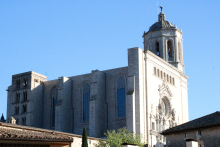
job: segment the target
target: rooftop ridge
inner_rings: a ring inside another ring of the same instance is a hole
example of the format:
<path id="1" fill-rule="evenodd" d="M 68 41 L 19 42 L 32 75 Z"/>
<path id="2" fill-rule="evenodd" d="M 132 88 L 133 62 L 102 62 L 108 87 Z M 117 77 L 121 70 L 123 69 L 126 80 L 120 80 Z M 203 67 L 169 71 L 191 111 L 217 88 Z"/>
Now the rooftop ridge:
<path id="1" fill-rule="evenodd" d="M 0 122 L 0 127 L 10 127 L 10 129 L 23 129 L 31 131 L 45 132 L 50 133 L 54 133 L 62 135 L 67 135 L 73 137 L 77 137 L 82 138 L 82 135 L 80 135 L 64 132 L 58 131 L 46 129 L 33 127 L 20 125 L 15 124 L 11 124 L 5 123 Z M 99 138 L 91 137 L 87 136 L 88 139 L 101 139 Z"/>
<path id="2" fill-rule="evenodd" d="M 210 126 L 218 125 L 219 124 L 220 126 L 220 121 L 219 123 L 209 124 L 201 126 L 199 126 L 192 128 L 181 128 L 177 130 L 175 130 L 175 129 L 185 125 L 188 124 L 192 123 L 204 118 L 211 116 L 215 114 L 217 114 L 219 117 L 220 119 L 220 111 L 215 111 L 217 112 L 214 112 L 210 114 L 206 115 L 196 119 L 186 122 L 182 124 L 169 129 L 165 130 L 160 133 L 165 134 L 167 134 L 175 132 L 178 132 L 190 129 L 194 129 L 199 128 Z"/>

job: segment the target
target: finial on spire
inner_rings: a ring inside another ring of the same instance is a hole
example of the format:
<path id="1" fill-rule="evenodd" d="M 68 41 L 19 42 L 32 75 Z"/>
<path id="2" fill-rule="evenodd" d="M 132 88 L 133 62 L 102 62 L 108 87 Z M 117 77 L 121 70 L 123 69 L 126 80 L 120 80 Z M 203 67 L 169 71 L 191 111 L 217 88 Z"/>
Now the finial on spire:
<path id="1" fill-rule="evenodd" d="M 161 6 L 160 5 L 161 11 L 162 12 L 163 7 Z"/>

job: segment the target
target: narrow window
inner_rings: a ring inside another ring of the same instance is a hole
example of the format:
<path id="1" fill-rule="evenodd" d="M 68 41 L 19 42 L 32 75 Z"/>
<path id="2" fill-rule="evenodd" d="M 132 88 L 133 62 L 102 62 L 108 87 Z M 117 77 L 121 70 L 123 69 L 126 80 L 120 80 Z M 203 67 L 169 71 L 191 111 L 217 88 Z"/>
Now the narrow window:
<path id="1" fill-rule="evenodd" d="M 20 80 L 16 80 L 17 89 L 18 88 L 20 88 Z"/>
<path id="2" fill-rule="evenodd" d="M 164 73 L 164 78 L 166 81 L 166 73 Z"/>
<path id="3" fill-rule="evenodd" d="M 157 41 L 155 45 L 156 45 L 156 52 L 157 56 L 160 56 L 159 46 L 159 42 Z"/>
<path id="4" fill-rule="evenodd" d="M 124 77 L 122 76 L 120 76 L 117 81 L 117 107 L 118 117 L 125 117 L 126 115 L 126 93 L 125 88 L 126 82 Z"/>
<path id="5" fill-rule="evenodd" d="M 152 122 L 152 130 L 155 130 L 155 124 L 156 123 Z"/>
<path id="6" fill-rule="evenodd" d="M 20 93 L 16 93 L 16 98 L 15 102 L 18 103 L 20 102 Z"/>
<path id="7" fill-rule="evenodd" d="M 23 92 L 23 101 L 25 101 L 25 92 Z"/>
<path id="8" fill-rule="evenodd" d="M 16 80 L 16 84 L 17 88 L 19 88 L 18 81 L 19 80 Z"/>
<path id="9" fill-rule="evenodd" d="M 16 97 L 15 102 L 18 103 L 18 93 L 16 93 Z"/>
<path id="10" fill-rule="evenodd" d="M 172 57 L 172 42 L 169 40 L 167 43 L 167 53 L 168 59 L 171 59 Z"/>
<path id="11" fill-rule="evenodd" d="M 26 113 L 27 111 L 27 105 L 25 105 L 27 104 L 23 105 L 23 113 Z"/>
<path id="12" fill-rule="evenodd" d="M 184 135 L 185 139 L 187 136 L 186 132 Z"/>
<path id="13" fill-rule="evenodd" d="M 18 102 L 20 102 L 20 93 L 18 93 Z"/>
<path id="14" fill-rule="evenodd" d="M 167 82 L 169 82 L 169 75 L 167 73 Z"/>
<path id="15" fill-rule="evenodd" d="M 90 95 L 90 86 L 87 82 L 83 87 L 83 121 L 89 121 L 89 109 Z"/>
<path id="16" fill-rule="evenodd" d="M 162 80 L 163 78 L 163 72 L 161 70 L 161 74 L 160 75 Z"/>
<path id="17" fill-rule="evenodd" d="M 23 94 L 23 101 L 27 101 L 27 91 L 24 91 Z"/>
<path id="18" fill-rule="evenodd" d="M 89 139 L 88 144 L 91 144 L 91 140 L 90 141 Z"/>
<path id="19" fill-rule="evenodd" d="M 201 135 L 201 131 L 198 131 L 198 135 L 202 136 Z"/>
<path id="20" fill-rule="evenodd" d="M 26 125 L 26 117 L 23 117 L 22 120 L 22 124 L 25 125 Z"/>
<path id="21" fill-rule="evenodd" d="M 19 114 L 19 106 L 17 107 L 15 107 L 15 114 Z"/>
<path id="22" fill-rule="evenodd" d="M 58 99 L 58 87 L 56 86 L 52 88 L 51 91 L 52 105 L 52 112 L 51 116 L 52 114 L 51 121 L 51 127 L 54 128 L 55 126 L 55 109 Z"/>
<path id="23" fill-rule="evenodd" d="M 170 75 L 170 83 L 172 83 L 172 77 Z"/>
<path id="24" fill-rule="evenodd" d="M 173 81 L 173 85 L 175 85 L 175 79 L 173 77 L 172 83 Z"/>
<path id="25" fill-rule="evenodd" d="M 24 87 L 27 87 L 28 85 L 28 79 L 24 79 L 24 84 L 23 82 Z"/>
<path id="26" fill-rule="evenodd" d="M 160 76 L 160 72 L 158 68 L 157 70 L 157 76 L 159 77 Z"/>
<path id="27" fill-rule="evenodd" d="M 154 75 L 156 75 L 156 67 L 154 67 Z"/>

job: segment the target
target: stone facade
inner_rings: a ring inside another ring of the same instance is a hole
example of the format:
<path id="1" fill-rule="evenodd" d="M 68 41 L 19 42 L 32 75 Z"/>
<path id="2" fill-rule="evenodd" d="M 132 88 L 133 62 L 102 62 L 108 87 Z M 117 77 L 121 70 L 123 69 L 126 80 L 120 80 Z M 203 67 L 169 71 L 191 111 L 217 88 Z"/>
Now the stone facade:
<path id="1" fill-rule="evenodd" d="M 219 139 L 220 133 L 220 112 L 218 111 L 211 114 L 196 119 L 169 129 L 162 131 L 162 133 L 166 138 L 166 146 L 169 147 L 177 147 L 175 146 L 182 147 L 195 145 L 203 147 L 203 146 L 208 147 L 215 147 L 220 146 L 220 137 Z"/>
<path id="2" fill-rule="evenodd" d="M 103 137 L 104 132 L 114 129 L 116 130 L 125 126 L 129 131 L 138 133 L 143 135 L 143 141 L 147 144 L 154 145 L 158 142 L 165 143 L 165 139 L 158 132 L 168 128 L 188 121 L 188 112 L 187 77 L 184 73 L 182 41 L 182 32 L 165 19 L 165 16 L 162 11 L 159 15 L 159 20 L 153 26 L 153 30 L 151 29 L 143 35 L 144 41 L 144 51 L 140 48 L 132 48 L 128 49 L 128 66 L 104 71 L 95 70 L 90 73 L 82 75 L 69 77 L 61 77 L 51 81 L 47 81 L 45 76 L 39 74 L 32 71 L 12 76 L 12 84 L 8 89 L 7 119 L 11 116 L 19 120 L 18 124 L 22 124 L 41 128 L 50 129 L 78 134 L 82 134 L 82 130 L 85 125 L 89 136 L 96 137 Z M 126 78 L 125 109 L 125 116 L 119 117 L 119 110 L 121 105 L 117 98 L 117 82 L 120 76 Z M 83 101 L 83 87 L 86 83 L 90 85 L 89 121 L 83 121 L 84 112 Z M 18 105 L 20 110 L 25 103 L 27 106 L 26 112 L 18 111 L 17 113 Z M 23 93 L 27 91 L 27 100 L 22 101 Z M 162 25 L 159 28 L 154 26 L 165 22 L 170 25 Z M 54 109 L 54 102 L 53 95 L 56 94 L 56 105 Z M 20 101 L 16 100 L 18 92 L 20 95 Z M 24 79 L 28 79 L 27 85 L 21 85 L 27 81 Z M 53 115 L 56 118 L 53 120 Z"/>
<path id="3" fill-rule="evenodd" d="M 201 128 L 197 130 L 190 130 L 178 133 L 174 133 L 167 135 L 166 134 L 167 145 L 165 146 L 170 147 L 177 147 L 175 146 L 181 147 L 185 147 L 187 142 L 186 143 L 187 139 L 196 140 L 197 144 L 202 147 L 204 146 L 207 147 L 216 147 L 220 145 L 220 137 L 219 139 L 220 133 L 220 127 L 211 127 L 207 128 Z M 198 133 L 201 132 L 201 134 Z"/>

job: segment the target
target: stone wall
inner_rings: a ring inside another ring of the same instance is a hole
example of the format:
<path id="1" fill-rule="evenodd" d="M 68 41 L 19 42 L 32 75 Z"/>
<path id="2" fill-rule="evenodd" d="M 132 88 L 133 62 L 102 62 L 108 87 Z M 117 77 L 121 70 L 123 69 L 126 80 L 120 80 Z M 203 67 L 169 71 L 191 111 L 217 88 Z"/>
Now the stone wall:
<path id="1" fill-rule="evenodd" d="M 198 144 L 202 146 L 209 147 L 220 146 L 220 137 L 219 139 L 220 133 L 220 127 L 209 127 L 211 128 L 207 128 L 196 130 L 187 131 L 179 133 L 172 134 L 166 135 L 166 142 L 167 147 L 177 147 L 175 146 L 181 147 L 185 147 L 186 145 L 185 139 L 186 140 L 197 140 Z M 199 135 L 198 131 L 201 131 L 201 135 Z"/>

